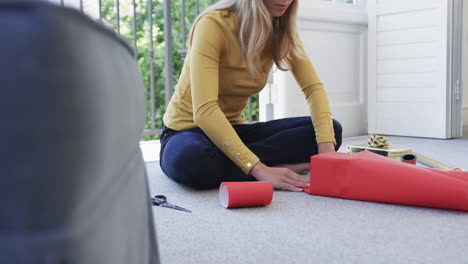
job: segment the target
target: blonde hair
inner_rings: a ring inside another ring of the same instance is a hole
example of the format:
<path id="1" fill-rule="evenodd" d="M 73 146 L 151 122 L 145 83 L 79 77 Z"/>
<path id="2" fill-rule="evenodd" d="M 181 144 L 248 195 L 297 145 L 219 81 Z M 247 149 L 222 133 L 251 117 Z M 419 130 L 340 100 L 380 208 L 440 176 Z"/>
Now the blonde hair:
<path id="1" fill-rule="evenodd" d="M 189 33 L 189 44 L 190 46 L 195 25 L 202 16 L 212 11 L 219 10 L 235 11 L 237 15 L 239 26 L 239 36 L 242 53 L 247 63 L 248 70 L 254 79 L 262 73 L 262 68 L 260 62 L 260 54 L 270 41 L 272 45 L 272 56 L 275 63 L 279 70 L 287 71 L 291 64 L 293 58 L 306 56 L 300 48 L 296 34 L 296 19 L 298 7 L 298 0 L 293 0 L 285 13 L 279 17 L 272 17 L 264 3 L 264 0 L 221 0 L 206 9 L 196 19 Z"/>

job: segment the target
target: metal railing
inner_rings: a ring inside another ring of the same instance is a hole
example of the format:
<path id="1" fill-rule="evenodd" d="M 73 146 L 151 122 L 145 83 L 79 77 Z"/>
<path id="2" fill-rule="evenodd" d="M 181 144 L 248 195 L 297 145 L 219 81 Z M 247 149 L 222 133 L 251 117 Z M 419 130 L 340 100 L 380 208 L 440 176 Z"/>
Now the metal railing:
<path id="1" fill-rule="evenodd" d="M 161 132 L 163 108 L 167 105 L 174 91 L 174 79 L 179 72 L 174 73 L 174 63 L 180 66 L 177 70 L 179 71 L 187 53 L 186 47 L 187 31 L 194 19 L 202 9 L 212 4 L 218 0 L 165 0 L 161 1 L 157 0 L 60 0 L 60 5 L 71 5 L 90 15 L 88 9 L 93 7 L 98 10 L 94 14 L 94 18 L 99 20 L 111 27 L 129 41 L 133 47 L 144 79 L 147 91 L 147 121 L 143 135 L 150 139 L 155 137 Z M 155 44 L 161 51 L 160 45 L 164 45 L 164 65 L 155 65 L 156 53 Z M 252 122 L 254 118 L 252 102 L 258 100 L 258 96 L 254 96 L 249 99 L 247 115 L 248 121 Z M 164 72 L 164 86 L 155 83 L 156 72 Z M 178 22 L 181 36 L 176 37 L 180 40 L 175 43 L 173 34 L 174 29 L 174 22 Z M 121 33 L 123 23 L 131 18 L 130 32 Z M 180 55 L 180 62 L 174 62 L 175 44 L 179 47 L 177 51 Z M 161 15 L 162 11 L 163 41 L 160 41 L 161 29 L 155 23 L 161 24 Z M 175 12 L 180 12 L 180 21 L 175 20 L 174 16 Z M 164 90 L 164 97 L 157 98 Z M 127 11 L 126 15 L 121 14 L 122 9 Z M 145 37 L 148 41 L 140 41 Z M 175 3 L 180 9 L 174 8 Z M 155 27 L 158 32 L 155 37 Z M 142 47 L 140 43 L 146 43 Z M 156 44 L 155 39 L 159 39 Z"/>

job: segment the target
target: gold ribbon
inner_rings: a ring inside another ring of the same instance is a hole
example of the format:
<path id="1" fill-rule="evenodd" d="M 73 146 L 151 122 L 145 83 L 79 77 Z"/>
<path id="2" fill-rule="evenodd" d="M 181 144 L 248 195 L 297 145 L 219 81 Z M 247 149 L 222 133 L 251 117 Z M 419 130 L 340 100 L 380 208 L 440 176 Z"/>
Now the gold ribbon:
<path id="1" fill-rule="evenodd" d="M 388 138 L 384 136 L 375 135 L 371 135 L 368 141 L 368 145 L 371 147 L 378 148 L 388 148 L 389 144 L 388 142 Z"/>

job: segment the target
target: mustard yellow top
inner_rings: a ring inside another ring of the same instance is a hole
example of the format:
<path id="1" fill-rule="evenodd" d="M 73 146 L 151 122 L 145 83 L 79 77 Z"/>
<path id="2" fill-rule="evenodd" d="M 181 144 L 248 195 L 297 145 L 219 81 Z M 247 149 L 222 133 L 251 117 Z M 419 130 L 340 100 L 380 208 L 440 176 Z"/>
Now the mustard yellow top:
<path id="1" fill-rule="evenodd" d="M 237 34 L 238 28 L 236 14 L 225 11 L 215 11 L 205 14 L 196 25 L 191 44 L 178 82 L 163 119 L 165 125 L 169 128 L 179 131 L 196 127 L 200 127 L 216 146 L 221 150 L 247 174 L 260 159 L 245 146 L 233 128 L 232 124 L 240 124 L 244 122 L 243 110 L 246 106 L 251 95 L 259 93 L 265 86 L 267 81 L 269 72 L 274 62 L 269 47 L 260 52 L 263 74 L 254 80 L 248 72 L 246 63 L 242 56 L 239 39 Z M 298 58 L 292 64 L 291 71 L 306 97 L 309 104 L 313 124 L 316 131 L 317 143 L 326 142 L 335 142 L 331 114 L 327 95 L 309 59 L 305 58 Z"/>

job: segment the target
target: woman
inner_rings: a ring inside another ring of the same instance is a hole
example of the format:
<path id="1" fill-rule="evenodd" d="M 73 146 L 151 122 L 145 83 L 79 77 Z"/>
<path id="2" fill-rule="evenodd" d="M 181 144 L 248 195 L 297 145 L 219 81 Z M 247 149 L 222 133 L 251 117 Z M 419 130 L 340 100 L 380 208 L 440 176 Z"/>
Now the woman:
<path id="1" fill-rule="evenodd" d="M 326 93 L 303 49 L 295 28 L 298 0 L 221 0 L 199 15 L 191 30 L 188 40 L 189 49 L 180 78 L 163 119 L 165 125 L 161 137 L 161 151 L 160 156 L 161 168 L 166 175 L 177 182 L 196 188 L 217 188 L 222 181 L 271 181 L 275 188 L 301 192 L 303 187 L 308 187 L 308 180 L 300 174 L 308 173 L 310 156 L 315 154 L 336 151 L 341 144 L 341 126 L 337 121 L 332 120 Z M 310 105 L 311 117 L 289 118 L 251 124 L 242 124 L 244 119 L 242 113 L 250 96 L 259 92 L 265 85 L 273 62 L 281 70 L 291 70 Z"/>

